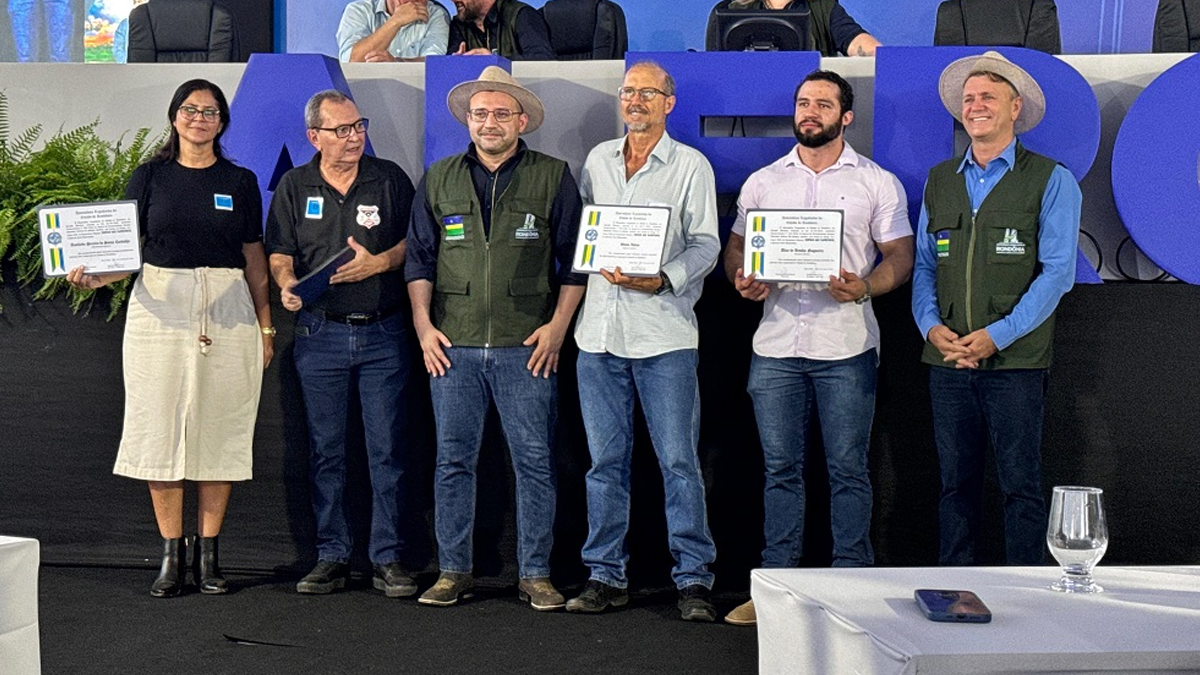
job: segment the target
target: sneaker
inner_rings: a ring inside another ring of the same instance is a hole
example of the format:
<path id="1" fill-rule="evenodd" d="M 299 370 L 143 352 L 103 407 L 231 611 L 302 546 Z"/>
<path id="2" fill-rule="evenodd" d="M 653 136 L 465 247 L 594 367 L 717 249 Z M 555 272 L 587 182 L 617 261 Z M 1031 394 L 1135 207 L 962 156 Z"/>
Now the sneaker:
<path id="1" fill-rule="evenodd" d="M 417 585 L 406 569 L 398 561 L 384 565 L 374 565 L 374 572 L 373 585 L 375 589 L 384 591 L 386 596 L 390 598 L 409 597 L 415 594 L 417 590 Z"/>
<path id="2" fill-rule="evenodd" d="M 547 577 L 537 577 L 535 578 L 521 579 L 518 588 L 520 601 L 527 601 L 534 610 L 543 611 L 557 610 L 564 607 L 566 603 L 562 594 L 558 592 Z"/>
<path id="3" fill-rule="evenodd" d="M 473 576 L 469 573 L 442 572 L 434 586 L 421 595 L 417 602 L 433 606 L 450 606 L 456 604 L 460 598 L 470 597 L 473 586 Z"/>
<path id="4" fill-rule="evenodd" d="M 732 625 L 741 626 L 752 626 L 756 625 L 756 610 L 752 599 L 737 607 L 732 610 L 725 616 L 724 621 Z"/>
<path id="5" fill-rule="evenodd" d="M 350 572 L 348 564 L 323 560 L 319 560 L 313 570 L 298 582 L 296 587 L 297 593 L 308 594 L 328 594 L 345 587 Z"/>
<path id="6" fill-rule="evenodd" d="M 701 584 L 692 584 L 680 590 L 677 606 L 681 613 L 681 618 L 686 621 L 714 622 L 716 618 L 716 610 L 709 600 L 710 590 Z"/>
<path id="7" fill-rule="evenodd" d="M 580 595 L 566 603 L 567 612 L 592 613 L 599 613 L 610 607 L 620 607 L 628 604 L 629 598 L 627 590 L 615 587 L 596 580 L 589 580 Z"/>

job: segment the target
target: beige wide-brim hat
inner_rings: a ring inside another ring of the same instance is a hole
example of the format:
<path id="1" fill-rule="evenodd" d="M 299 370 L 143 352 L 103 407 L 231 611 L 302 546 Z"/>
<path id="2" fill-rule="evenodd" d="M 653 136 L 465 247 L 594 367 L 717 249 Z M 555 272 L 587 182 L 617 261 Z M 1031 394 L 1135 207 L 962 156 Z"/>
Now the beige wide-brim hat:
<path id="1" fill-rule="evenodd" d="M 1023 101 L 1022 109 L 1015 123 L 1014 132 L 1019 135 L 1035 127 L 1043 118 L 1045 111 L 1045 99 L 1041 88 L 1030 74 L 995 51 L 988 51 L 981 55 L 965 57 L 952 62 L 942 71 L 939 81 L 939 92 L 943 104 L 953 117 L 961 123 L 963 87 L 968 76 L 976 72 L 989 72 L 1001 76 L 1013 84 Z"/>
<path id="2" fill-rule="evenodd" d="M 482 72 L 479 79 L 458 84 L 447 95 L 447 105 L 450 111 L 462 124 L 466 125 L 471 98 L 478 92 L 502 92 L 512 96 L 529 119 L 524 133 L 530 133 L 539 128 L 544 119 L 544 107 L 539 98 L 529 90 L 521 86 L 513 76 L 498 66 L 488 66 Z"/>

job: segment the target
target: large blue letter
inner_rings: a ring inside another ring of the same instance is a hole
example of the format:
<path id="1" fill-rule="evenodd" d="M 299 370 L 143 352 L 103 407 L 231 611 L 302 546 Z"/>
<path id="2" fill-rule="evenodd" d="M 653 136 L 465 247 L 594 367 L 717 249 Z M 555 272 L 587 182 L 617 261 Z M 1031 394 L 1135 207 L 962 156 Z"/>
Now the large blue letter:
<path id="1" fill-rule="evenodd" d="M 335 89 L 350 97 L 350 91 L 337 59 L 317 54 L 253 54 L 250 59 L 231 104 L 232 125 L 222 138 L 223 147 L 238 164 L 253 171 L 258 178 L 265 213 L 269 206 L 272 193 L 283 173 L 297 165 L 308 162 L 316 152 L 308 140 L 304 120 L 304 108 L 309 98 L 319 91 Z M 374 154 L 368 141 L 365 152 Z"/>
<path id="2" fill-rule="evenodd" d="M 1200 119 L 1195 115 L 1200 99 L 1196 86 L 1200 79 L 1200 54 L 1182 61 L 1156 78 L 1141 94 L 1124 119 L 1115 143 L 1112 162 L 1112 187 L 1117 208 L 1126 228 L 1140 249 L 1163 270 L 1188 283 L 1200 284 L 1200 183 L 1198 179 L 1198 157 L 1200 153 Z"/>

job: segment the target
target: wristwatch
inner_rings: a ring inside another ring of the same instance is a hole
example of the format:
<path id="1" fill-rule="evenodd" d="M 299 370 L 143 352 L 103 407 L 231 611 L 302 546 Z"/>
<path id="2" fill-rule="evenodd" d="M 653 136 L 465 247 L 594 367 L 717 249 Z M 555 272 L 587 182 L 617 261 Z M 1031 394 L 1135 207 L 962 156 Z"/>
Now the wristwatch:
<path id="1" fill-rule="evenodd" d="M 860 305 L 864 304 L 872 298 L 872 294 L 871 287 L 868 280 L 864 278 L 862 280 L 864 284 L 864 293 L 861 297 L 854 300 L 855 304 Z"/>
<path id="2" fill-rule="evenodd" d="M 266 336 L 270 336 L 274 337 L 277 333 L 277 329 L 273 326 L 266 326 L 260 328 L 262 335 Z"/>
<path id="3" fill-rule="evenodd" d="M 654 291 L 654 295 L 663 295 L 669 292 L 673 289 L 670 279 L 664 272 L 660 271 L 659 278 L 660 276 L 661 283 L 660 287 Z"/>

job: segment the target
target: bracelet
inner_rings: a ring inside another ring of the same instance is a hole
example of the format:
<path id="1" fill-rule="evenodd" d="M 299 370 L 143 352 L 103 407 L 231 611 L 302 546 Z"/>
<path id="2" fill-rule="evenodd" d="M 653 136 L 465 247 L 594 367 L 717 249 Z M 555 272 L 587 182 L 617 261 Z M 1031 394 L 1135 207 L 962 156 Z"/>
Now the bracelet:
<path id="1" fill-rule="evenodd" d="M 277 329 L 273 326 L 266 326 L 260 328 L 261 334 L 265 336 L 269 336 L 274 337 L 277 333 Z"/>
<path id="2" fill-rule="evenodd" d="M 872 292 L 868 279 L 864 278 L 862 280 L 864 284 L 864 294 L 858 299 L 854 300 L 855 304 L 860 305 L 864 304 L 872 298 Z"/>

